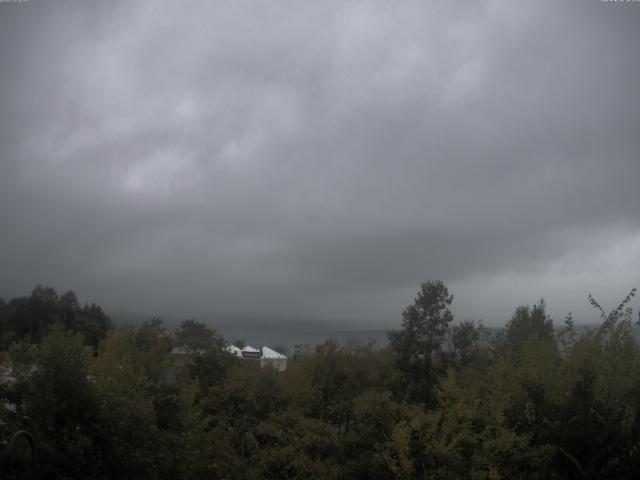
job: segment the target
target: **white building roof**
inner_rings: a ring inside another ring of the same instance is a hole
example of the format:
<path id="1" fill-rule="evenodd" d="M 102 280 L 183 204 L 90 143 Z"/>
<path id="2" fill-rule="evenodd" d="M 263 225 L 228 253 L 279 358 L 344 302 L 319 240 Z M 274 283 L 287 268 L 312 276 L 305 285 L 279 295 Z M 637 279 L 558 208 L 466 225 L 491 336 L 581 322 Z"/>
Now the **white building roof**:
<path id="1" fill-rule="evenodd" d="M 278 352 L 269 348 L 270 347 L 263 346 L 262 349 L 262 358 L 271 359 L 284 359 L 288 358 L 284 355 Z"/>
<path id="2" fill-rule="evenodd" d="M 226 347 L 226 351 L 231 354 L 237 357 L 242 357 L 242 350 L 238 347 L 234 345 L 230 345 Z"/>
<path id="3" fill-rule="evenodd" d="M 242 352 L 257 353 L 261 352 L 259 350 L 254 348 L 250 346 L 244 346 L 246 347 L 242 348 Z"/>

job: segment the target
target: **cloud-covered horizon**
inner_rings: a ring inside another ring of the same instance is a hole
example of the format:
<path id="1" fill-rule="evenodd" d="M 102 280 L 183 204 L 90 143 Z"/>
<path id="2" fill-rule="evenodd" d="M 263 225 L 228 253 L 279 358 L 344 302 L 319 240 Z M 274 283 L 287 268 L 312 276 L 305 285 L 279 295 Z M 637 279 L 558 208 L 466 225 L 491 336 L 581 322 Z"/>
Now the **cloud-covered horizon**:
<path id="1" fill-rule="evenodd" d="M 640 3 L 482 1 L 467 5 L 451 2 L 39 2 L 21 4 L 0 4 L 0 106 L 0 297 L 26 294 L 37 282 L 75 291 L 82 297 L 116 309 L 187 316 L 211 314 L 258 318 L 343 319 L 358 323 L 395 323 L 423 280 L 443 279 L 454 294 L 458 318 L 482 318 L 489 324 L 504 322 L 516 306 L 545 296 L 556 319 L 571 310 L 586 311 L 589 291 L 611 306 L 640 282 L 640 58 L 638 54 Z"/>

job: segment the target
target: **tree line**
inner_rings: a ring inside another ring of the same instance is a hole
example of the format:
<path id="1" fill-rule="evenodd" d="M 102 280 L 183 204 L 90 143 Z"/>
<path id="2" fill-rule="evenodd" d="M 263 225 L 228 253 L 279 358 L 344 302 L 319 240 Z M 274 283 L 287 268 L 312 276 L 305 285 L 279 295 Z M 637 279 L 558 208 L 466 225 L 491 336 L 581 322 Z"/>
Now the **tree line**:
<path id="1" fill-rule="evenodd" d="M 79 306 L 74 294 L 57 295 L 54 290 L 38 287 L 31 296 L 0 303 L 3 381 L 0 385 L 0 439 L 19 429 L 32 434 L 38 451 L 37 472 L 41 478 L 130 479 L 438 479 L 442 478 L 483 479 L 541 478 L 632 479 L 640 470 L 640 351 L 632 330 L 632 291 L 612 312 L 606 312 L 592 296 L 588 299 L 601 315 L 601 325 L 579 333 L 570 314 L 559 328 L 548 315 L 544 300 L 532 306 L 518 306 L 501 334 L 493 335 L 474 321 L 455 322 L 450 307 L 454 299 L 442 281 L 423 282 L 413 303 L 403 311 L 400 329 L 389 332 L 390 346 L 378 350 L 369 345 L 342 346 L 329 339 L 305 360 L 291 364 L 287 372 L 278 372 L 236 359 L 225 351 L 226 340 L 209 326 L 192 320 L 184 321 L 176 331 L 169 333 L 157 318 L 136 326 L 113 328 L 99 306 Z M 179 357 L 170 353 L 175 344 L 189 344 L 197 354 Z"/>

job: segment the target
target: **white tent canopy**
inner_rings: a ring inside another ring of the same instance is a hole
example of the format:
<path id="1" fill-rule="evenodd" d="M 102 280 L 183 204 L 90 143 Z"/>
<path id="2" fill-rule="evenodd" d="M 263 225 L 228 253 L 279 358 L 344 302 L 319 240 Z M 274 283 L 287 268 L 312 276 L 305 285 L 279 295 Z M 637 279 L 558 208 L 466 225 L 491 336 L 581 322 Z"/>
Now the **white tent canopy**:
<path id="1" fill-rule="evenodd" d="M 242 357 L 242 350 L 238 347 L 234 345 L 230 345 L 226 347 L 226 351 L 234 356 L 238 357 Z"/>
<path id="2" fill-rule="evenodd" d="M 287 360 L 288 360 L 286 356 L 268 347 L 264 346 L 261 349 L 262 355 L 260 359 L 260 364 L 261 368 L 267 366 L 269 366 L 279 371 L 283 371 L 287 369 Z"/>
<path id="3" fill-rule="evenodd" d="M 263 346 L 262 349 L 262 358 L 271 359 L 285 359 L 288 358 L 284 355 L 276 351 L 269 348 L 270 347 Z"/>

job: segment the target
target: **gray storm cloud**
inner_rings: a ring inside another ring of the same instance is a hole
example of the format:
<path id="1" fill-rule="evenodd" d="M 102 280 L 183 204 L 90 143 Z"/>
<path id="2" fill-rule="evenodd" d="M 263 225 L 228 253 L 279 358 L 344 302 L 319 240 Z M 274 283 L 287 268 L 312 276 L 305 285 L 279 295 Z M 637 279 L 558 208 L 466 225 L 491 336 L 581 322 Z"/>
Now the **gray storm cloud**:
<path id="1" fill-rule="evenodd" d="M 640 54 L 640 4 L 598 2 L 457 2 L 32 2 L 0 5 L 0 169 L 0 297 L 19 295 L 41 282 L 114 308 L 171 315 L 210 314 L 260 317 L 348 319 L 355 322 L 395 323 L 423 279 L 443 279 L 455 294 L 458 317 L 483 317 L 487 323 L 503 323 L 516 305 L 545 296 L 557 316 L 583 307 L 589 291 L 612 303 L 640 282 Z"/>

